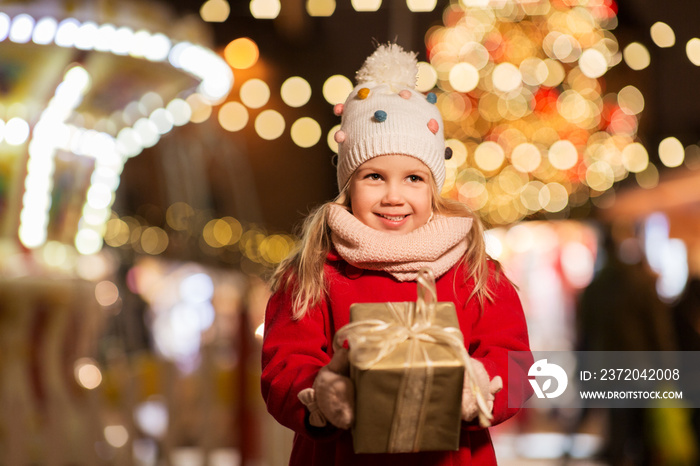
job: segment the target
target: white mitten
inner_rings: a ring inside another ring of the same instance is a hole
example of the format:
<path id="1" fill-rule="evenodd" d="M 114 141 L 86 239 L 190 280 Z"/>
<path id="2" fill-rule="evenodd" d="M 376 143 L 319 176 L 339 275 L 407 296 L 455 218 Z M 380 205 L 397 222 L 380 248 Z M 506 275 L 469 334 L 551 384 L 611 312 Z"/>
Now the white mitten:
<path id="1" fill-rule="evenodd" d="M 503 387 L 503 383 L 501 377 L 497 376 L 489 381 L 489 376 L 482 363 L 475 359 L 470 359 L 471 367 L 471 371 L 466 371 L 464 379 L 462 399 L 462 419 L 465 421 L 471 421 L 478 416 L 480 424 L 485 427 L 489 425 L 489 420 L 492 412 L 495 396 Z"/>
<path id="2" fill-rule="evenodd" d="M 349 374 L 349 367 L 347 349 L 342 348 L 335 353 L 329 364 L 320 370 L 313 384 L 313 388 L 302 390 L 299 394 L 299 399 L 308 407 L 310 414 L 309 423 L 313 426 L 322 427 L 326 425 L 326 421 L 337 427 L 344 429 L 350 428 L 354 419 L 354 386 L 351 380 L 345 374 Z"/>

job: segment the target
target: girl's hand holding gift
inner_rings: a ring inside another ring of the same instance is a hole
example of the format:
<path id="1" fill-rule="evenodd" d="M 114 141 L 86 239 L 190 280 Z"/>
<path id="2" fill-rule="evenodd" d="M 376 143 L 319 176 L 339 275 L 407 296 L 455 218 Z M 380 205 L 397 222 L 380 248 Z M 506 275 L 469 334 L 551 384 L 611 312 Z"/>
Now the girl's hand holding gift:
<path id="1" fill-rule="evenodd" d="M 349 372 L 348 353 L 347 349 L 343 348 L 335 352 L 330 362 L 319 371 L 312 388 L 303 390 L 298 395 L 301 402 L 306 405 L 310 412 L 309 423 L 316 427 L 323 427 L 329 422 L 340 429 L 349 429 L 354 419 L 354 385 L 348 376 Z"/>
<path id="2" fill-rule="evenodd" d="M 502 378 L 497 376 L 490 380 L 489 376 L 482 363 L 475 359 L 470 359 L 472 378 L 465 372 L 462 400 L 462 420 L 469 422 L 479 416 L 480 423 L 485 427 L 489 424 L 484 425 L 484 421 L 487 421 L 486 417 L 491 415 L 496 394 L 503 388 Z M 472 389 L 472 384 L 475 385 L 477 393 Z M 477 394 L 481 395 L 481 401 L 477 395 Z M 482 415 L 480 417 L 480 407 Z"/>

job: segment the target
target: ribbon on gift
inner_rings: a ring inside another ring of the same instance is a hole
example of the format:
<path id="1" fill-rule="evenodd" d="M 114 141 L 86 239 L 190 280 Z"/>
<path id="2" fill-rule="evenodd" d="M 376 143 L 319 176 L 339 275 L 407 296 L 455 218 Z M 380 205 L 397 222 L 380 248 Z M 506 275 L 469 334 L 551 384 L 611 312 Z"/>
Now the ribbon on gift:
<path id="1" fill-rule="evenodd" d="M 422 417 L 432 382 L 432 363 L 421 341 L 445 346 L 465 365 L 465 376 L 469 379 L 470 387 L 479 407 L 479 423 L 485 427 L 489 426 L 492 418 L 480 389 L 476 384 L 474 371 L 471 365 L 471 359 L 465 347 L 462 333 L 458 328 L 438 326 L 434 324 L 437 295 L 433 271 L 425 266 L 419 270 L 417 281 L 417 301 L 405 312 L 401 312 L 391 303 L 386 303 L 395 321 L 389 322 L 378 319 L 370 319 L 349 323 L 338 331 L 334 339 L 334 348 L 339 349 L 347 341 L 351 351 L 351 358 L 354 365 L 361 370 L 369 369 L 394 351 L 399 344 L 410 341 L 407 365 L 409 368 L 420 354 L 426 362 L 426 370 L 423 375 L 416 375 L 416 371 L 407 371 L 401 383 L 389 444 L 389 452 L 415 451 L 421 436 Z M 422 400 L 420 404 L 412 401 Z"/>

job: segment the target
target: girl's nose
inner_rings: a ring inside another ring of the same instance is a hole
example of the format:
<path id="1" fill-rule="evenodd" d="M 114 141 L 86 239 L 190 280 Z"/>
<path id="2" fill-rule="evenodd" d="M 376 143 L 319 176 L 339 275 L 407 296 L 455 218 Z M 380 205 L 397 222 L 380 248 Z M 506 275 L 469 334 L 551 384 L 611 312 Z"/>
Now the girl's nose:
<path id="1" fill-rule="evenodd" d="M 390 183 L 387 184 L 383 199 L 382 198 L 383 203 L 391 205 L 399 205 L 403 203 L 403 197 L 401 194 L 399 187 Z"/>

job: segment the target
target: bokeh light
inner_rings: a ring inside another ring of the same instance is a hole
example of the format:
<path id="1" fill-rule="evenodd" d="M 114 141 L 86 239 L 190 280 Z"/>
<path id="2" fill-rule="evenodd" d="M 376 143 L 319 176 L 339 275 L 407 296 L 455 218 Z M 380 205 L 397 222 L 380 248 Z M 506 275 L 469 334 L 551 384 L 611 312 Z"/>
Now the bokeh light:
<path id="1" fill-rule="evenodd" d="M 169 239 L 167 233 L 161 228 L 153 226 L 144 229 L 141 233 L 140 242 L 141 249 L 146 253 L 152 255 L 158 255 L 164 252 L 167 248 L 169 244 Z"/>
<path id="2" fill-rule="evenodd" d="M 600 196 L 629 174 L 647 170 L 649 157 L 643 146 L 636 141 L 639 118 L 645 107 L 645 98 L 635 86 L 624 86 L 617 95 L 602 78 L 607 71 L 623 59 L 633 69 L 642 69 L 650 64 L 650 52 L 638 41 L 622 51 L 612 31 L 616 26 L 614 11 L 595 2 L 498 2 L 474 0 L 450 3 L 443 16 L 444 25 L 431 28 L 424 39 L 436 78 L 437 103 L 443 115 L 447 141 L 464 141 L 453 146 L 453 160 L 446 161 L 446 179 L 442 195 L 464 201 L 491 225 L 508 224 L 538 213 L 558 213 L 557 218 L 570 216 L 575 208 L 584 207 L 589 201 L 601 205 L 612 198 Z"/>
<path id="3" fill-rule="evenodd" d="M 656 22 L 651 26 L 650 30 L 650 34 L 653 41 L 658 47 L 665 48 L 672 47 L 675 43 L 675 34 L 672 28 L 667 24 L 663 22 Z"/>
<path id="4" fill-rule="evenodd" d="M 522 143 L 514 148 L 511 155 L 511 164 L 518 170 L 524 172 L 534 172 L 539 167 L 541 160 L 541 154 L 539 149 L 532 143 Z"/>
<path id="5" fill-rule="evenodd" d="M 312 94 L 312 90 L 310 85 L 306 79 L 298 76 L 294 76 L 285 80 L 282 85 L 280 91 L 282 100 L 290 107 L 301 107 L 308 103 Z"/>
<path id="6" fill-rule="evenodd" d="M 129 435 L 127 429 L 122 425 L 108 425 L 103 429 L 104 437 L 108 444 L 115 448 L 120 448 L 126 445 L 129 439 Z"/>
<path id="7" fill-rule="evenodd" d="M 700 169 L 700 147 L 696 144 L 692 144 L 687 146 L 685 152 L 685 165 L 691 170 L 695 170 Z"/>
<path id="8" fill-rule="evenodd" d="M 437 83 L 438 77 L 437 71 L 435 69 L 432 65 L 426 62 L 418 62 L 418 70 L 417 77 L 416 90 L 420 92 L 427 92 L 433 89 Z"/>
<path id="9" fill-rule="evenodd" d="M 641 143 L 634 143 L 625 147 L 622 151 L 622 162 L 624 167 L 631 173 L 639 173 L 647 169 L 649 163 L 648 152 Z"/>
<path id="10" fill-rule="evenodd" d="M 294 143 L 303 148 L 308 148 L 317 144 L 321 137 L 322 133 L 319 123 L 315 120 L 309 117 L 302 117 L 293 123 L 290 129 L 290 134 Z"/>
<path id="11" fill-rule="evenodd" d="M 333 105 L 340 103 L 344 103 L 353 88 L 351 80 L 343 75 L 335 75 L 328 78 L 324 83 L 322 91 L 323 95 L 327 102 Z"/>
<path id="12" fill-rule="evenodd" d="M 650 54 L 647 48 L 642 44 L 638 42 L 634 42 L 626 46 L 623 52 L 623 57 L 627 65 L 634 70 L 641 70 L 647 68 L 650 63 Z"/>
<path id="13" fill-rule="evenodd" d="M 351 4 L 356 11 L 376 11 L 381 7 L 382 1 L 380 0 L 351 0 Z"/>
<path id="14" fill-rule="evenodd" d="M 228 64 L 235 69 L 246 69 L 250 68 L 256 64 L 259 58 L 259 50 L 257 44 L 249 38 L 244 37 L 235 39 L 228 44 L 224 50 L 224 57 Z"/>
<path id="15" fill-rule="evenodd" d="M 553 167 L 559 170 L 567 170 L 573 168 L 576 164 L 578 160 L 578 153 L 576 148 L 572 142 L 567 140 L 560 140 L 553 143 L 548 152 L 549 161 Z"/>
<path id="16" fill-rule="evenodd" d="M 212 110 L 211 104 L 204 99 L 201 95 L 195 93 L 187 97 L 185 101 L 189 107 L 191 112 L 190 121 L 194 123 L 201 123 L 207 120 L 211 116 Z"/>
<path id="17" fill-rule="evenodd" d="M 659 150 L 659 158 L 664 165 L 668 167 L 677 167 L 683 164 L 685 154 L 685 150 L 681 142 L 676 137 L 667 137 L 660 142 L 658 150 Z"/>
<path id="18" fill-rule="evenodd" d="M 90 358 L 81 358 L 74 363 L 74 376 L 79 385 L 89 390 L 92 390 L 100 386 L 103 378 L 100 370 L 95 361 Z"/>
<path id="19" fill-rule="evenodd" d="M 338 124 L 335 126 L 328 132 L 327 137 L 327 142 L 328 146 L 333 152 L 337 154 L 339 149 L 338 143 L 335 140 L 335 134 L 339 129 L 340 131 L 340 124 Z"/>
<path id="20" fill-rule="evenodd" d="M 250 9 L 251 13 L 255 18 L 260 19 L 275 19 L 279 14 L 281 9 L 281 5 L 280 0 L 251 0 L 250 5 Z"/>
<path id="21" fill-rule="evenodd" d="M 101 306 L 106 307 L 110 306 L 114 304 L 118 301 L 119 297 L 119 290 L 115 283 L 108 280 L 103 280 L 95 285 L 95 296 L 97 301 Z"/>
<path id="22" fill-rule="evenodd" d="M 700 66 L 700 39 L 696 38 L 691 38 L 686 44 L 686 53 L 690 62 L 697 66 Z"/>
<path id="23" fill-rule="evenodd" d="M 477 166 L 485 171 L 494 171 L 501 167 L 505 158 L 504 152 L 501 146 L 495 142 L 488 141 L 481 144 L 476 148 L 474 156 Z"/>
<path id="24" fill-rule="evenodd" d="M 648 164 L 647 168 L 640 172 L 635 174 L 635 179 L 640 187 L 646 189 L 650 189 L 654 188 L 658 186 L 659 180 L 659 174 L 658 170 L 654 164 Z"/>
<path id="25" fill-rule="evenodd" d="M 518 68 L 511 63 L 506 62 L 496 65 L 492 73 L 493 84 L 495 88 L 503 92 L 510 92 L 515 90 L 522 84 L 522 76 Z"/>
<path id="26" fill-rule="evenodd" d="M 631 85 L 628 85 L 619 91 L 617 99 L 621 110 L 627 114 L 634 115 L 641 113 L 644 110 L 645 102 L 643 95 L 637 88 Z"/>
<path id="27" fill-rule="evenodd" d="M 270 96 L 270 87 L 262 80 L 257 78 L 253 78 L 242 84 L 240 90 L 240 98 L 243 104 L 250 108 L 255 109 L 262 107 L 268 103 Z"/>
<path id="28" fill-rule="evenodd" d="M 306 0 L 306 8 L 307 12 L 310 16 L 317 17 L 326 17 L 330 16 L 334 13 L 336 6 L 336 0 Z"/>
<path id="29" fill-rule="evenodd" d="M 479 72 L 474 66 L 468 63 L 459 63 L 452 67 L 449 73 L 449 81 L 451 86 L 458 92 L 469 92 L 476 88 L 479 81 Z"/>
<path id="30" fill-rule="evenodd" d="M 202 5 L 200 9 L 200 15 L 202 19 L 207 22 L 225 22 L 230 13 L 230 6 L 226 0 L 207 0 Z"/>
<path id="31" fill-rule="evenodd" d="M 604 75 L 608 67 L 608 61 L 602 53 L 595 49 L 589 49 L 583 52 L 579 60 L 579 65 L 584 75 L 591 78 L 598 78 Z"/>
<path id="32" fill-rule="evenodd" d="M 410 11 L 415 12 L 429 12 L 434 10 L 437 4 L 437 0 L 406 0 L 407 5 Z"/>
<path id="33" fill-rule="evenodd" d="M 221 127 L 228 131 L 234 132 L 242 130 L 247 124 L 249 120 L 249 116 L 248 111 L 245 106 L 238 102 L 228 102 L 221 106 L 218 115 L 218 120 Z"/>
<path id="34" fill-rule="evenodd" d="M 262 111 L 256 118 L 254 126 L 257 134 L 262 138 L 268 140 L 273 140 L 278 138 L 283 134 L 285 127 L 285 121 L 283 116 L 278 112 L 271 109 Z"/>

